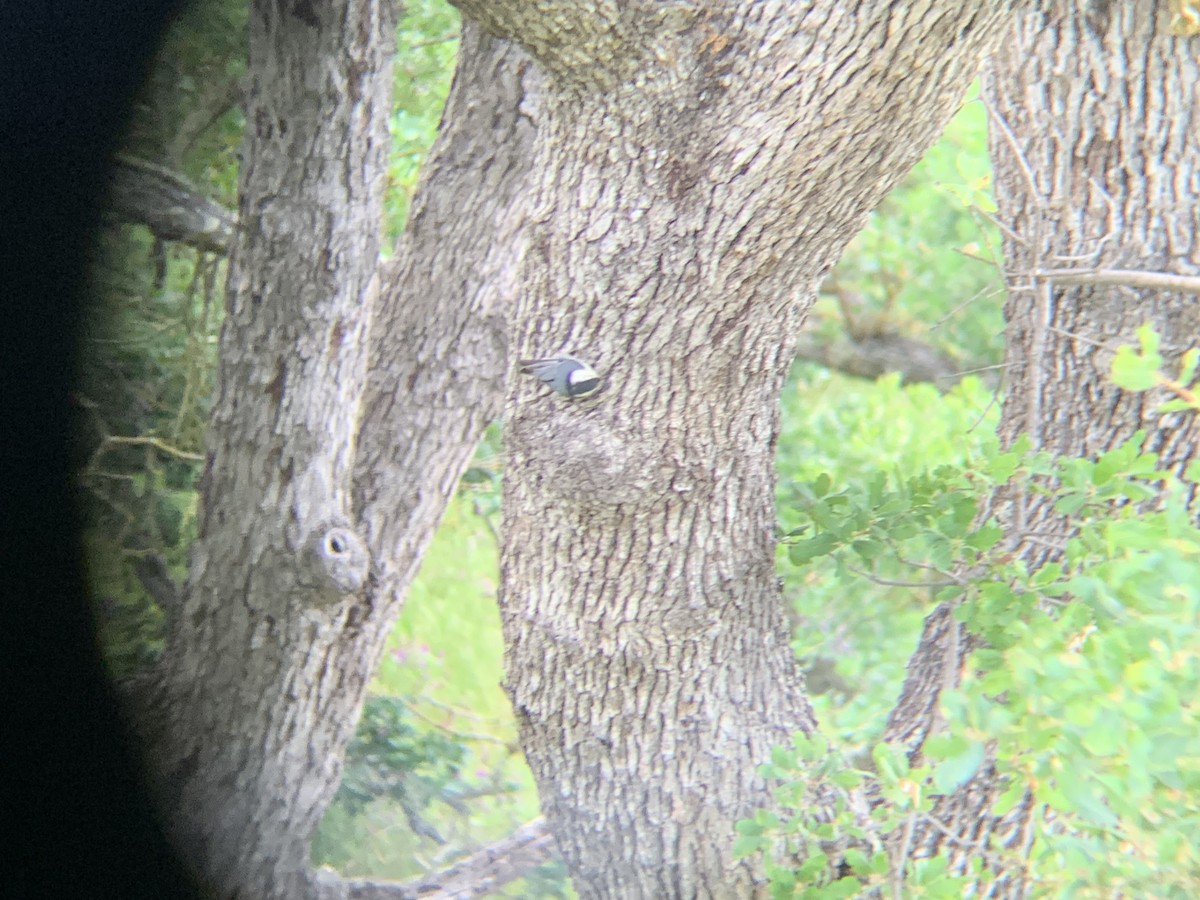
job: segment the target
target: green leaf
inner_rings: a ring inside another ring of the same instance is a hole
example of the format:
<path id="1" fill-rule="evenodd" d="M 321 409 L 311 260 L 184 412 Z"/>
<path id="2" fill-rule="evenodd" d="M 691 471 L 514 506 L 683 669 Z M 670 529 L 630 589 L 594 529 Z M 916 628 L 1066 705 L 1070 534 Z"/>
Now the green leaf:
<path id="1" fill-rule="evenodd" d="M 1162 358 L 1156 353 L 1150 356 L 1137 354 L 1128 344 L 1119 347 L 1111 367 L 1111 378 L 1116 385 L 1126 390 L 1139 392 L 1148 390 L 1158 383 Z"/>
<path id="2" fill-rule="evenodd" d="M 757 852 L 764 848 L 765 843 L 760 837 L 751 835 L 740 835 L 735 838 L 733 849 L 733 856 L 736 858 L 742 858 L 748 856 Z"/>
<path id="3" fill-rule="evenodd" d="M 859 879 L 851 876 L 847 876 L 839 879 L 824 887 L 821 891 L 821 897 L 830 900 L 841 900 L 845 898 L 855 897 L 859 895 L 863 887 Z"/>
<path id="4" fill-rule="evenodd" d="M 1034 573 L 1030 580 L 1030 584 L 1035 587 L 1042 588 L 1055 583 L 1062 579 L 1064 574 L 1062 563 L 1053 562 L 1045 565 Z"/>
<path id="5" fill-rule="evenodd" d="M 850 866 L 851 870 L 860 875 L 866 875 L 870 874 L 870 867 L 868 859 L 865 853 L 860 849 L 856 847 L 851 847 L 846 850 L 844 854 L 845 863 Z"/>
<path id="6" fill-rule="evenodd" d="M 852 790 L 858 787 L 862 784 L 862 776 L 858 771 L 851 769 L 845 769 L 834 773 L 831 777 L 831 781 L 838 786 L 848 790 Z"/>
<path id="7" fill-rule="evenodd" d="M 782 824 L 781 820 L 777 814 L 771 811 L 759 809 L 755 814 L 755 818 L 762 828 L 764 833 L 768 831 L 777 830 Z"/>
<path id="8" fill-rule="evenodd" d="M 1089 499 L 1086 494 L 1078 493 L 1072 493 L 1062 497 L 1055 502 L 1054 507 L 1055 511 L 1066 516 L 1072 516 L 1079 512 L 1087 503 Z"/>
<path id="9" fill-rule="evenodd" d="M 989 522 L 967 535 L 965 541 L 968 546 L 982 553 L 992 549 L 1004 536 L 1004 531 L 993 522 Z"/>
<path id="10" fill-rule="evenodd" d="M 1102 720 L 1097 727 L 1090 728 L 1082 735 L 1081 742 L 1083 747 L 1089 754 L 1100 758 L 1113 756 L 1122 750 L 1126 736 L 1121 730 L 1112 723 Z"/>
<path id="11" fill-rule="evenodd" d="M 871 562 L 878 558 L 885 549 L 885 545 L 877 541 L 871 540 L 862 539 L 854 541 L 850 547 L 866 562 Z"/>
<path id="12" fill-rule="evenodd" d="M 1197 368 L 1200 363 L 1200 348 L 1193 347 L 1187 350 L 1181 357 L 1181 366 L 1178 381 L 1185 386 L 1189 385 L 1192 381 L 1195 375 Z"/>
<path id="13" fill-rule="evenodd" d="M 1111 828 L 1120 821 L 1112 811 L 1080 777 L 1076 772 L 1066 769 L 1057 777 L 1057 786 L 1071 808 L 1087 822 L 1102 828 Z"/>
<path id="14" fill-rule="evenodd" d="M 999 454 L 990 460 L 987 467 L 987 473 L 998 483 L 1003 483 L 1012 478 L 1020 464 L 1022 452 L 1015 451 Z"/>
<path id="15" fill-rule="evenodd" d="M 832 480 L 828 473 L 822 472 L 811 485 L 811 489 L 815 498 L 824 498 L 828 493 L 832 484 Z"/>
<path id="16" fill-rule="evenodd" d="M 795 754 L 789 751 L 786 747 L 774 746 L 771 749 L 771 758 L 773 766 L 783 769 L 795 768 L 796 763 Z"/>
<path id="17" fill-rule="evenodd" d="M 1181 399 L 1172 399 L 1164 402 L 1156 408 L 1156 412 L 1160 414 L 1179 411 L 1183 411 L 1195 409 L 1195 405 L 1187 400 Z"/>
<path id="18" fill-rule="evenodd" d="M 1136 332 L 1141 348 L 1143 354 L 1149 356 L 1154 355 L 1158 355 L 1158 348 L 1160 344 L 1160 337 L 1151 324 L 1148 322 L 1138 328 Z"/>
<path id="19" fill-rule="evenodd" d="M 985 749 L 982 743 L 974 742 L 969 744 L 964 751 L 941 762 L 933 771 L 933 783 L 938 793 L 949 794 L 972 778 L 978 770 L 985 756 Z"/>
<path id="20" fill-rule="evenodd" d="M 939 855 L 926 860 L 917 860 L 915 866 L 917 883 L 927 885 L 941 878 L 944 874 L 948 865 L 948 860 L 945 856 Z"/>
<path id="21" fill-rule="evenodd" d="M 939 733 L 931 736 L 927 739 L 923 747 L 924 756 L 929 760 L 938 761 L 952 757 L 964 751 L 968 744 L 967 739 L 959 735 L 947 733 Z"/>
<path id="22" fill-rule="evenodd" d="M 881 505 L 886 487 L 887 482 L 886 475 L 882 472 L 876 472 L 868 483 L 868 501 L 872 508 L 877 508 Z"/>
<path id="23" fill-rule="evenodd" d="M 824 872 L 828 863 L 828 856 L 823 852 L 817 851 L 806 859 L 795 872 L 797 881 L 811 881 Z"/>
<path id="24" fill-rule="evenodd" d="M 1190 384 L 1195 376 L 1196 370 L 1196 366 L 1200 365 L 1200 348 L 1193 347 L 1186 350 L 1180 358 L 1180 383 L 1185 385 Z"/>
<path id="25" fill-rule="evenodd" d="M 767 863 L 765 869 L 771 883 L 770 888 L 773 897 L 783 898 L 792 897 L 797 883 L 796 873 L 789 868 Z"/>
<path id="26" fill-rule="evenodd" d="M 753 819 L 740 819 L 735 824 L 735 832 L 741 836 L 750 837 L 757 837 L 763 833 L 763 826 L 757 821 Z"/>
<path id="27" fill-rule="evenodd" d="M 992 813 L 996 816 L 1002 817 L 1011 811 L 1023 798 L 1026 792 L 1026 787 L 1024 783 L 1014 778 L 1004 792 L 997 798 L 992 807 Z"/>
<path id="28" fill-rule="evenodd" d="M 878 743 L 872 749 L 872 756 L 878 772 L 890 780 L 895 781 L 909 773 L 909 766 L 907 757 L 903 750 L 885 743 Z"/>
<path id="29" fill-rule="evenodd" d="M 809 736 L 801 732 L 794 732 L 793 737 L 793 746 L 799 758 L 810 761 L 820 760 L 827 755 L 829 748 L 829 742 L 822 733 L 818 731 Z"/>
<path id="30" fill-rule="evenodd" d="M 788 548 L 788 556 L 793 565 L 803 565 L 818 557 L 826 555 L 832 551 L 837 544 L 836 538 L 831 533 L 821 533 L 807 540 L 792 544 Z"/>

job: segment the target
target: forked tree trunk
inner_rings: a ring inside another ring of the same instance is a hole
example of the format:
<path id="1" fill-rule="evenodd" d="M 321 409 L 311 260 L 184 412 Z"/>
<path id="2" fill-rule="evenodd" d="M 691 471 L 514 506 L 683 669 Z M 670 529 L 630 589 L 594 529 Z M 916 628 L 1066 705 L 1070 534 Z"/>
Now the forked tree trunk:
<path id="1" fill-rule="evenodd" d="M 747 897 L 764 891 L 759 872 L 731 863 L 734 824 L 766 797 L 757 769 L 774 747 L 815 724 L 796 666 L 774 567 L 773 449 L 778 430 L 778 399 L 798 329 L 818 284 L 870 211 L 937 135 L 1004 20 L 1005 3 L 911 5 L 747 3 L 717 10 L 708 4 L 460 2 L 464 13 L 523 44 L 547 74 L 546 119 L 538 133 L 531 199 L 533 212 L 514 347 L 522 357 L 572 349 L 605 372 L 609 387 L 593 400 L 571 404 L 530 383 L 518 387 L 508 416 L 501 597 L 509 691 L 545 811 L 581 897 Z"/>
<path id="2" fill-rule="evenodd" d="M 1200 426 L 1194 413 L 1157 414 L 1165 392 L 1131 393 L 1113 386 L 1108 372 L 1118 345 L 1137 344 L 1135 329 L 1147 321 L 1160 333 L 1167 370 L 1177 370 L 1179 354 L 1200 340 L 1200 307 L 1195 296 L 1125 284 L 1084 283 L 1092 270 L 1136 270 L 1194 276 L 1200 273 L 1200 72 L 1195 43 L 1170 36 L 1168 5 L 1151 0 L 1117 3 L 1064 2 L 1045 12 L 1020 15 L 1010 49 L 993 57 L 985 71 L 983 95 L 991 113 L 989 137 L 999 218 L 1005 227 L 1007 382 L 1000 432 L 1006 444 L 1027 432 L 1036 447 L 1064 456 L 1096 457 L 1145 429 L 1147 449 L 1159 453 L 1163 466 L 1179 472 L 1200 453 Z M 955 684 L 971 640 L 942 607 L 931 615 L 887 735 L 917 751 L 932 726 L 939 690 Z M 961 846 L 1022 842 L 1031 808 L 1020 807 L 1002 823 L 987 814 L 996 789 L 986 771 L 939 807 L 936 815 L 966 842 L 949 841 L 935 828 L 914 843 L 914 855 L 946 850 L 963 866 L 971 856 Z M 993 506 L 1003 517 L 1011 547 L 1033 569 L 1060 556 L 1071 528 L 1044 494 L 1007 495 Z M 991 896 L 1021 896 L 1024 879 L 1016 875 L 993 886 Z"/>
<path id="3" fill-rule="evenodd" d="M 227 317 L 221 337 L 218 391 L 208 435 L 200 524 L 186 597 L 157 670 L 133 688 L 131 706 L 162 807 L 175 840 L 216 896 L 279 900 L 336 894 L 340 885 L 308 873 L 309 840 L 338 784 L 345 745 L 354 730 L 364 691 L 410 578 L 484 427 L 501 406 L 506 335 L 501 314 L 511 298 L 520 201 L 532 128 L 518 109 L 524 95 L 521 53 L 468 27 L 445 120 L 393 265 L 378 269 L 394 25 L 386 0 L 344 0 L 315 4 L 266 0 L 253 5 L 250 22 L 249 93 L 238 234 L 230 268 Z"/>
<path id="4" fill-rule="evenodd" d="M 346 2 L 322 7 L 299 3 L 260 3 L 251 10 L 245 156 L 240 175 L 239 229 L 230 264 L 216 397 L 206 439 L 207 460 L 200 487 L 203 500 L 186 597 L 162 658 L 146 748 L 173 836 L 219 896 L 303 896 L 308 836 L 338 783 L 340 749 L 351 733 L 354 717 L 338 714 L 345 695 L 358 692 L 337 663 L 336 649 L 357 608 L 368 573 L 368 553 L 350 527 L 348 487 L 367 360 L 366 342 L 381 211 L 390 93 L 387 57 L 392 22 L 383 3 Z M 355 97 L 355 102 L 331 102 L 334 96 Z"/>

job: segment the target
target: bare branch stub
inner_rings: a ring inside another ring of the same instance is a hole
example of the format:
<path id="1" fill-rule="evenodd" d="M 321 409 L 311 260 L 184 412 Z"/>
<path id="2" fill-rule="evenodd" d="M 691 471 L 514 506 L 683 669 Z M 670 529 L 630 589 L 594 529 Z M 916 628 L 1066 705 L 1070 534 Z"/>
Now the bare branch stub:
<path id="1" fill-rule="evenodd" d="M 332 869 L 324 867 L 315 873 L 315 880 L 321 900 L 448 900 L 452 898 L 483 897 L 528 874 L 556 856 L 554 840 L 544 820 L 540 817 L 520 827 L 508 836 L 484 847 L 468 857 L 443 870 L 405 882 L 391 882 L 367 879 L 343 879 Z"/>

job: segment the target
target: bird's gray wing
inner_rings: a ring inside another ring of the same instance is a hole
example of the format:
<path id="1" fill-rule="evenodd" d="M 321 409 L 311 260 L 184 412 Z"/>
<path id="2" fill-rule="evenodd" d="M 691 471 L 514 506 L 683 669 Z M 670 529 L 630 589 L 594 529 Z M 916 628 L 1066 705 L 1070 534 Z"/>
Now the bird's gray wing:
<path id="1" fill-rule="evenodd" d="M 548 383 L 552 381 L 561 362 L 560 358 L 547 358 L 543 359 L 519 360 L 518 363 L 524 373 L 533 375 L 541 381 Z"/>

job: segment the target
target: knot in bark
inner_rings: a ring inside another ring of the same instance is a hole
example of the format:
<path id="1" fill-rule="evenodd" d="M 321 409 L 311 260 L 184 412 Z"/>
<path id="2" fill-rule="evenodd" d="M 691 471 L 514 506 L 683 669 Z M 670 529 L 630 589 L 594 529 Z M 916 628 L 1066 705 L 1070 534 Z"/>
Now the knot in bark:
<path id="1" fill-rule="evenodd" d="M 331 523 L 315 530 L 303 550 L 304 562 L 303 568 L 312 576 L 308 580 L 311 586 L 336 592 L 337 596 L 332 602 L 346 594 L 357 592 L 365 583 L 370 568 L 370 553 L 364 541 L 351 529 L 340 523 Z"/>

